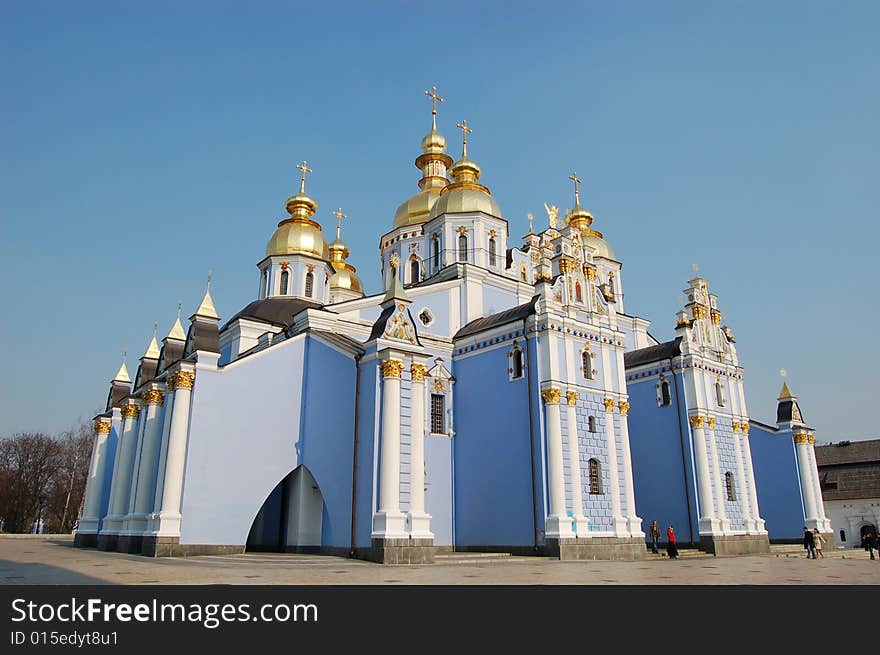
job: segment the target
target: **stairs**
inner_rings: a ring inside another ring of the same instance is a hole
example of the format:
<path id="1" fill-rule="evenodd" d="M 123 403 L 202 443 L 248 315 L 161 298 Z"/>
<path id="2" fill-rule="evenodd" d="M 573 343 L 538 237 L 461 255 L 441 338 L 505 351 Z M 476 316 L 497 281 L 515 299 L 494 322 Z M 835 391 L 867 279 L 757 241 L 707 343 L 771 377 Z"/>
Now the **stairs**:
<path id="1" fill-rule="evenodd" d="M 511 553 L 503 552 L 441 552 L 435 554 L 435 564 L 452 564 L 456 565 L 469 564 L 488 564 L 534 562 L 544 558 L 533 556 L 518 556 L 514 557 Z"/>

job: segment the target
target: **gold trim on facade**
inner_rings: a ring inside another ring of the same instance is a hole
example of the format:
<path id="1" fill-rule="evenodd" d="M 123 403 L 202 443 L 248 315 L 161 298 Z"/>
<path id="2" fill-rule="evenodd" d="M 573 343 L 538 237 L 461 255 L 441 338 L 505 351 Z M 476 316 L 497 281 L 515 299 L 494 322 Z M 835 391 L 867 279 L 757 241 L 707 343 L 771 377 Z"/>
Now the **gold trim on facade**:
<path id="1" fill-rule="evenodd" d="M 427 366 L 420 364 L 411 364 L 411 375 L 413 381 L 424 381 L 425 377 L 427 373 Z"/>
<path id="2" fill-rule="evenodd" d="M 180 389 L 192 389 L 194 385 L 195 374 L 193 372 L 179 371 L 169 377 L 169 388 Z"/>
<path id="3" fill-rule="evenodd" d="M 562 396 L 562 391 L 559 389 L 553 388 L 549 388 L 541 391 L 541 396 L 545 403 L 550 404 L 559 404 L 561 400 Z"/>
<path id="4" fill-rule="evenodd" d="M 574 391 L 570 391 L 566 393 L 566 397 L 568 405 L 572 406 L 576 405 L 579 398 L 578 392 Z"/>
<path id="5" fill-rule="evenodd" d="M 94 430 L 96 435 L 104 434 L 108 434 L 111 430 L 111 424 L 109 421 L 105 421 L 98 419 L 100 420 L 95 421 Z"/>
<path id="6" fill-rule="evenodd" d="M 699 319 L 706 318 L 707 314 L 707 311 L 705 306 L 699 304 L 695 304 L 692 308 L 692 314 L 694 319 Z"/>
<path id="7" fill-rule="evenodd" d="M 140 410 L 140 406 L 133 404 L 127 404 L 122 407 L 121 411 L 123 418 L 137 418 L 139 414 Z"/>
<path id="8" fill-rule="evenodd" d="M 744 436 L 748 436 L 750 425 L 746 422 L 745 422 L 741 424 L 741 429 Z"/>
<path id="9" fill-rule="evenodd" d="M 721 321 L 721 312 L 716 309 L 710 309 L 711 323 L 718 325 Z"/>
<path id="10" fill-rule="evenodd" d="M 810 432 L 807 436 L 807 440 L 810 445 L 814 445 L 815 439 L 814 434 Z"/>
<path id="11" fill-rule="evenodd" d="M 618 401 L 618 407 L 621 415 L 626 416 L 630 407 L 630 403 L 627 401 Z"/>
<path id="12" fill-rule="evenodd" d="M 689 422 L 692 428 L 697 429 L 701 429 L 704 427 L 706 418 L 700 415 L 693 415 L 689 417 Z"/>
<path id="13" fill-rule="evenodd" d="M 144 405 L 161 405 L 164 401 L 164 392 L 154 389 L 146 390 L 142 395 L 142 401 Z"/>
<path id="14" fill-rule="evenodd" d="M 383 378 L 400 378 L 405 365 L 401 361 L 392 359 L 381 361 L 379 366 Z"/>
<path id="15" fill-rule="evenodd" d="M 799 445 L 807 443 L 807 437 L 808 437 L 807 433 L 798 433 L 793 435 L 794 443 Z"/>
<path id="16" fill-rule="evenodd" d="M 732 428 L 734 433 L 738 433 L 741 429 L 741 425 L 738 421 L 734 421 L 732 424 Z"/>
<path id="17" fill-rule="evenodd" d="M 714 417 L 708 417 L 707 421 L 709 429 L 710 429 L 714 430 L 716 423 L 716 418 Z"/>
<path id="18" fill-rule="evenodd" d="M 605 398 L 603 401 L 606 412 L 613 412 L 616 402 L 613 398 Z"/>

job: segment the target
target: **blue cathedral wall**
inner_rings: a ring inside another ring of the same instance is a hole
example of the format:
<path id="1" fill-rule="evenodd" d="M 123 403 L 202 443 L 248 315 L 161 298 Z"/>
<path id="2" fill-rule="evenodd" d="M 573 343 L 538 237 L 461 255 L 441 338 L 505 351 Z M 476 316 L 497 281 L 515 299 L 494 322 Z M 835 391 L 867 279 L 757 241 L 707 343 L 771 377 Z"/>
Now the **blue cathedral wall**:
<path id="1" fill-rule="evenodd" d="M 358 418 L 358 443 L 356 485 L 355 538 L 357 548 L 368 548 L 371 544 L 372 519 L 376 503 L 378 430 L 380 414 L 379 409 L 379 385 L 377 360 L 372 360 L 361 364 Z"/>
<path id="2" fill-rule="evenodd" d="M 656 400 L 656 376 L 640 381 L 629 381 L 627 387 L 630 405 L 628 419 L 637 515 L 643 518 L 643 529 L 648 536 L 652 519 L 657 520 L 665 539 L 666 526 L 674 525 L 678 541 L 698 541 L 698 515 L 696 510 L 689 427 L 687 423 L 685 408 L 675 406 L 683 397 L 679 384 L 671 384 L 672 404 L 660 407 Z M 669 374 L 670 383 L 676 377 Z"/>
<path id="3" fill-rule="evenodd" d="M 787 432 L 780 433 L 764 429 L 752 423 L 749 436 L 751 448 L 760 516 L 765 520 L 765 526 L 771 540 L 801 540 L 803 533 L 804 515 L 797 464 L 795 448 L 791 434 Z"/>
<path id="4" fill-rule="evenodd" d="M 454 409 L 456 430 L 454 456 L 455 538 L 456 546 L 481 546 L 490 545 L 530 547 L 534 545 L 534 533 L 528 391 L 528 374 L 516 381 L 508 381 L 508 348 L 501 347 L 455 361 Z"/>
<path id="5" fill-rule="evenodd" d="M 99 491 L 100 497 L 98 515 L 99 519 L 98 526 L 98 532 L 103 528 L 103 521 L 109 512 L 109 505 L 114 461 L 118 439 L 118 430 L 121 429 L 122 421 L 114 421 L 111 425 L 111 431 L 108 435 L 107 439 L 103 464 L 104 471 L 102 481 L 102 487 Z"/>

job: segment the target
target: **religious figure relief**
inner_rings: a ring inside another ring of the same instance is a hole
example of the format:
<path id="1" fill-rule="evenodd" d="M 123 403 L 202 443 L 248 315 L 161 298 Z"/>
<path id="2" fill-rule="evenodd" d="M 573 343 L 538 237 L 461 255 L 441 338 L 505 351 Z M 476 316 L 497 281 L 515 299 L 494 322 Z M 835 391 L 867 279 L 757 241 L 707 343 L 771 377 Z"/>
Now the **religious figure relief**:
<path id="1" fill-rule="evenodd" d="M 398 311 L 386 325 L 386 329 L 384 335 L 386 338 L 393 339 L 415 343 L 415 339 L 412 328 L 408 319 L 404 313 L 404 307 L 400 304 Z"/>
<path id="2" fill-rule="evenodd" d="M 558 207 L 554 205 L 548 205 L 545 201 L 544 206 L 546 211 L 548 215 L 550 228 L 554 229 L 557 227 L 558 217 Z"/>

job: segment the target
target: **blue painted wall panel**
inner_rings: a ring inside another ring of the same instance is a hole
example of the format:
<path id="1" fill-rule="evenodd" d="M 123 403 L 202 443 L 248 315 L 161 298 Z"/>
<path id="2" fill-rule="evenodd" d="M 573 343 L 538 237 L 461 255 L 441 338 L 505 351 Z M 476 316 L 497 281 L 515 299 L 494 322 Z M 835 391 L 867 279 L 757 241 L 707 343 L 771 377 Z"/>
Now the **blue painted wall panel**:
<path id="1" fill-rule="evenodd" d="M 790 432 L 778 433 L 770 432 L 752 424 L 749 436 L 751 448 L 760 516 L 765 520 L 765 525 L 771 540 L 798 540 L 803 536 L 804 516 L 795 448 Z"/>

